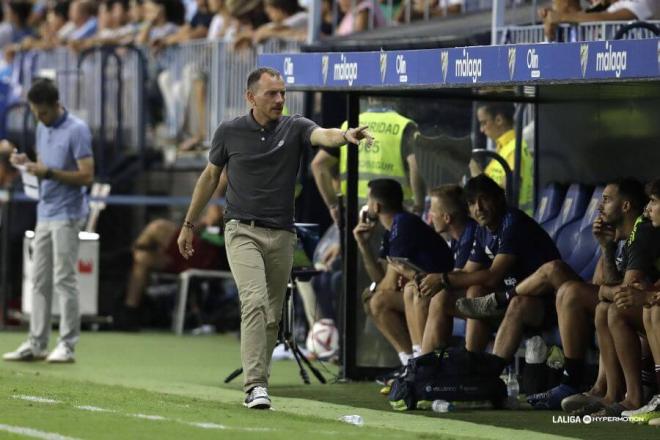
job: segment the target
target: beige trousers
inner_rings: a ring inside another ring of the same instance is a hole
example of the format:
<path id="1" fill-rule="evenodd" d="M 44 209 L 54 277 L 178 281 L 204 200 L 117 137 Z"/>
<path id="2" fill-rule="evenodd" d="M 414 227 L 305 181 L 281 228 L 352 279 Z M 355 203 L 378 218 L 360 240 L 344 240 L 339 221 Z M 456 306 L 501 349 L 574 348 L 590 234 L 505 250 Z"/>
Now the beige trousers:
<path id="1" fill-rule="evenodd" d="M 267 386 L 272 354 L 276 342 L 285 294 L 293 262 L 293 253 L 297 238 L 295 234 L 289 231 L 272 229 L 243 224 L 231 219 L 225 226 L 225 242 L 228 260 L 234 279 L 238 287 L 241 311 L 241 356 L 244 378 L 244 390 L 247 392 L 255 386 Z"/>

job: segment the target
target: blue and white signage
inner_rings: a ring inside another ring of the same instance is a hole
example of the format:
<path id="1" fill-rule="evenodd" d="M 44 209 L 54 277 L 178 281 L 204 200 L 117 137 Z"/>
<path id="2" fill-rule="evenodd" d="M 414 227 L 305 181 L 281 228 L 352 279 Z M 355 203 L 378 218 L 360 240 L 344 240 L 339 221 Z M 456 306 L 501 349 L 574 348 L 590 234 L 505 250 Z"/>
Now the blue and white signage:
<path id="1" fill-rule="evenodd" d="M 280 71 L 288 87 L 292 89 L 308 89 L 349 90 L 354 88 L 385 89 L 408 87 L 428 88 L 433 87 L 468 87 L 484 85 L 519 84 L 541 84 L 551 82 L 569 82 L 632 79 L 660 79 L 660 39 L 605 41 L 574 43 L 542 44 L 495 46 L 478 46 L 461 48 L 400 51 L 325 53 L 265 54 L 259 57 L 260 65 L 272 67 Z"/>

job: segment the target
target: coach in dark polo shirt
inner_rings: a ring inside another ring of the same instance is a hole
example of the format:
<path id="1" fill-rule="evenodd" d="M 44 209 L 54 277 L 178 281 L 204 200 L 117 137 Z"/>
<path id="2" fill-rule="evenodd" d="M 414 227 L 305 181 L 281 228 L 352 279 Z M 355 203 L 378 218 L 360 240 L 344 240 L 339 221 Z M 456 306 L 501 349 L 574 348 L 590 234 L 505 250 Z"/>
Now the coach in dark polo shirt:
<path id="1" fill-rule="evenodd" d="M 193 254 L 192 242 L 194 222 L 208 201 L 218 184 L 221 173 L 224 168 L 228 179 L 225 234 L 227 257 L 238 288 L 241 304 L 241 354 L 244 373 L 244 389 L 247 394 L 244 404 L 249 408 L 268 409 L 271 404 L 267 391 L 269 365 L 277 334 L 287 282 L 292 266 L 296 237 L 294 229 L 294 188 L 302 150 L 307 146 L 339 147 L 347 143 L 356 144 L 365 139 L 369 144 L 373 140 L 364 127 L 343 130 L 319 128 L 314 122 L 300 116 L 282 116 L 285 99 L 285 85 L 278 71 L 268 68 L 258 68 L 248 75 L 246 96 L 252 110 L 246 115 L 220 124 L 213 137 L 208 165 L 199 178 L 178 241 L 180 251 L 186 259 Z"/>

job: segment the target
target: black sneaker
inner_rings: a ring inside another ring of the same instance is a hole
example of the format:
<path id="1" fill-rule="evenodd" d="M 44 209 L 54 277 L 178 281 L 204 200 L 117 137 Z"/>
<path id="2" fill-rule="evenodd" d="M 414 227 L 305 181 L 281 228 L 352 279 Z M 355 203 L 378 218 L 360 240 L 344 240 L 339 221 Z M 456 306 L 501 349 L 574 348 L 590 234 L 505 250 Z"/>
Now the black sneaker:
<path id="1" fill-rule="evenodd" d="M 376 377 L 376 382 L 380 385 L 386 386 L 391 384 L 393 380 L 405 375 L 406 371 L 406 366 L 402 366 L 398 368 L 382 375 Z"/>
<path id="2" fill-rule="evenodd" d="M 251 409 L 270 409 L 271 405 L 271 401 L 268 395 L 266 387 L 256 386 L 250 390 L 247 395 L 244 402 L 244 406 Z"/>

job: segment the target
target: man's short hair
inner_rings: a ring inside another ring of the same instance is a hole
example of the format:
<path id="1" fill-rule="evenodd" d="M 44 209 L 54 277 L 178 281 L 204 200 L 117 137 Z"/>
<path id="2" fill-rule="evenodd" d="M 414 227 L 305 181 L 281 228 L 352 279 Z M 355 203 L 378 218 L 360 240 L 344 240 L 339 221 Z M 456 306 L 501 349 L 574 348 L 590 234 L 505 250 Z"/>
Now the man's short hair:
<path id="1" fill-rule="evenodd" d="M 484 174 L 481 174 L 472 178 L 466 183 L 464 191 L 466 199 L 469 204 L 473 204 L 479 195 L 484 195 L 497 201 L 502 207 L 506 207 L 506 196 L 504 190 L 490 177 Z"/>
<path id="2" fill-rule="evenodd" d="M 478 108 L 484 109 L 492 118 L 494 118 L 499 115 L 506 121 L 513 126 L 513 122 L 515 110 L 514 105 L 510 103 L 496 102 L 483 102 L 478 105 Z"/>
<path id="3" fill-rule="evenodd" d="M 652 196 L 658 199 L 660 199 L 660 178 L 656 178 L 646 184 L 646 194 L 650 197 Z"/>
<path id="4" fill-rule="evenodd" d="M 464 219 L 468 217 L 468 208 L 464 190 L 459 185 L 453 184 L 445 184 L 432 189 L 430 192 L 431 197 L 435 197 L 441 201 L 446 212 L 453 217 Z"/>
<path id="5" fill-rule="evenodd" d="M 29 18 L 32 12 L 33 7 L 33 3 L 28 0 L 11 0 L 8 5 L 9 7 L 16 17 L 21 26 L 27 26 Z"/>
<path id="6" fill-rule="evenodd" d="M 255 86 L 260 79 L 263 74 L 266 73 L 273 77 L 281 77 L 281 74 L 275 69 L 268 67 L 259 67 L 249 73 L 247 80 L 247 89 L 254 91 Z"/>
<path id="7" fill-rule="evenodd" d="M 633 210 L 639 213 L 643 212 L 648 201 L 644 186 L 640 181 L 634 178 L 627 177 L 616 180 L 611 184 L 617 186 L 620 197 L 630 203 Z"/>
<path id="8" fill-rule="evenodd" d="M 400 184 L 395 180 L 387 178 L 382 178 L 369 181 L 368 186 L 370 190 L 370 196 L 379 203 L 380 203 L 385 211 L 390 213 L 402 211 L 403 209 L 403 190 Z"/>
<path id="9" fill-rule="evenodd" d="M 59 92 L 55 84 L 52 80 L 44 78 L 35 80 L 28 92 L 27 98 L 30 103 L 37 105 L 56 105 L 59 101 Z"/>

